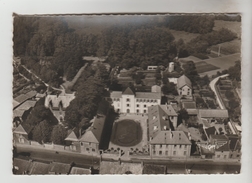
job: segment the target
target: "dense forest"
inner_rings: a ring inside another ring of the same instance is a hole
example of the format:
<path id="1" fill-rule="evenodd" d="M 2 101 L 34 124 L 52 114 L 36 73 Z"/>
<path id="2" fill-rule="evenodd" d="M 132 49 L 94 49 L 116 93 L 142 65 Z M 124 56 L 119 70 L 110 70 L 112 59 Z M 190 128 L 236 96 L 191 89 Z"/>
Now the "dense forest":
<path id="1" fill-rule="evenodd" d="M 104 24 L 101 23 L 102 18 L 96 17 L 96 22 L 86 21 L 85 17 L 80 21 L 74 22 L 80 27 L 74 27 L 71 21 L 75 18 L 70 19 L 65 17 L 40 17 L 18 16 L 14 17 L 14 55 L 21 57 L 21 61 L 26 67 L 30 69 L 51 85 L 58 86 L 65 80 L 71 80 L 82 66 L 84 63 L 82 56 L 107 56 L 106 62 L 113 66 L 117 65 L 127 69 L 136 66 L 146 69 L 147 65 L 162 65 L 167 66 L 176 56 L 183 57 L 199 53 L 206 53 L 208 47 L 217 44 L 235 39 L 237 35 L 227 29 L 222 29 L 218 31 L 213 31 L 215 16 L 186 16 L 136 16 L 136 18 L 129 16 L 122 16 L 113 21 L 115 16 L 104 18 Z M 180 39 L 176 41 L 169 29 L 180 30 L 201 34 L 187 43 Z M 97 24 L 103 28 L 86 32 L 81 30 L 86 30 Z"/>

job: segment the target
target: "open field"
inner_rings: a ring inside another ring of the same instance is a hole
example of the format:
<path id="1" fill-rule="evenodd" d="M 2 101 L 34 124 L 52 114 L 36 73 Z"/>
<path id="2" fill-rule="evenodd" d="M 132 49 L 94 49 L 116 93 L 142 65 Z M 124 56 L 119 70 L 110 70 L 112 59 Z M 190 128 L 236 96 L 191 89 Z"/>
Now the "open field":
<path id="1" fill-rule="evenodd" d="M 241 40 L 239 39 L 235 39 L 229 42 L 225 42 L 220 44 L 211 46 L 210 49 L 216 52 L 218 52 L 219 48 L 219 45 L 221 46 L 220 53 L 223 55 L 227 55 L 236 53 L 240 53 L 241 51 Z"/>
<path id="2" fill-rule="evenodd" d="M 238 37 L 241 37 L 241 22 L 231 21 L 215 20 L 215 22 L 213 30 L 220 30 L 222 28 L 226 28 L 233 32 L 237 34 Z"/>
<path id="3" fill-rule="evenodd" d="M 202 73 L 214 70 L 219 69 L 219 67 L 217 67 L 211 64 L 207 63 L 203 61 L 195 63 L 195 65 L 196 69 L 199 74 Z"/>
<path id="4" fill-rule="evenodd" d="M 137 144 L 141 141 L 142 137 L 142 132 L 140 124 L 134 121 L 129 119 L 125 119 L 114 124 L 111 141 L 115 144 L 128 147 L 129 146 L 133 146 Z"/>

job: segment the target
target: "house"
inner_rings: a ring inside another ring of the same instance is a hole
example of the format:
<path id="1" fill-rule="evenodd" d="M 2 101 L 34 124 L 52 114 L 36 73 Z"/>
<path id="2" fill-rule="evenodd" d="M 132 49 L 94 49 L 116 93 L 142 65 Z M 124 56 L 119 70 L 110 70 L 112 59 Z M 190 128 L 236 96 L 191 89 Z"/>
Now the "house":
<path id="1" fill-rule="evenodd" d="M 196 102 L 192 101 L 184 101 L 180 102 L 182 103 L 182 108 L 183 108 L 187 111 L 189 116 L 196 116 L 198 115 L 198 111 L 196 107 Z"/>
<path id="2" fill-rule="evenodd" d="M 241 157 L 241 140 L 240 136 L 236 135 L 226 135 L 228 139 L 229 144 L 229 148 L 230 152 L 229 157 L 231 159 L 240 159 Z"/>
<path id="3" fill-rule="evenodd" d="M 143 114 L 147 113 L 148 107 L 153 105 L 157 105 L 161 103 L 161 91 L 159 86 L 153 85 L 155 86 L 152 86 L 151 92 L 137 92 L 133 91 L 130 87 L 126 88 L 127 89 L 122 92 L 116 91 L 112 91 L 110 95 L 110 97 L 112 100 L 112 104 L 114 107 L 115 111 L 122 113 L 130 113 Z"/>
<path id="4" fill-rule="evenodd" d="M 212 159 L 214 157 L 215 153 L 215 146 L 204 144 L 197 143 L 199 144 L 197 144 L 201 157 L 201 158 L 206 159 Z"/>
<path id="5" fill-rule="evenodd" d="M 119 160 L 118 162 L 102 161 L 100 164 L 100 171 L 99 173 L 103 175 L 106 174 L 132 174 L 137 175 L 142 174 L 143 170 L 143 167 L 141 163 L 134 163 L 122 162 Z"/>
<path id="6" fill-rule="evenodd" d="M 170 105 L 157 105 L 155 106 L 149 107 L 148 118 L 148 127 L 149 125 L 148 132 L 149 139 L 150 153 L 151 157 L 186 157 L 190 156 L 191 147 L 191 143 L 189 139 L 186 134 L 182 131 L 172 131 L 172 128 L 176 128 L 177 122 L 177 114 L 174 110 Z"/>
<path id="7" fill-rule="evenodd" d="M 30 131 L 31 133 L 32 128 L 30 128 L 26 125 L 19 124 L 19 126 L 18 127 L 14 129 L 13 134 L 13 141 L 14 145 L 16 143 L 26 144 L 30 144 L 29 137 Z"/>
<path id="8" fill-rule="evenodd" d="M 182 76 L 178 78 L 177 83 L 177 90 L 179 95 L 182 96 L 192 96 L 192 84 L 190 80 L 184 75 L 182 75 Z"/>
<path id="9" fill-rule="evenodd" d="M 228 143 L 226 143 L 220 146 L 217 146 L 215 150 L 215 159 L 227 159 L 229 158 L 230 150 L 229 152 L 229 147 Z"/>
<path id="10" fill-rule="evenodd" d="M 175 111 L 171 105 L 157 105 L 153 106 L 150 106 L 148 109 L 148 115 L 149 125 L 149 129 L 155 129 L 164 130 L 168 130 L 177 128 L 177 121 L 178 115 Z"/>
<path id="11" fill-rule="evenodd" d="M 228 143 L 228 137 L 227 139 L 226 135 L 210 135 L 210 143 L 217 146 L 221 146 Z"/>
<path id="12" fill-rule="evenodd" d="M 92 125 L 82 133 L 82 131 L 76 128 L 71 131 L 65 139 L 66 142 L 70 149 L 70 150 L 82 153 L 91 154 L 100 154 L 101 145 L 103 132 L 104 126 L 104 124 L 110 108 L 106 107 L 105 109 L 101 110 L 98 109 L 97 115 L 94 117 Z M 104 102 L 105 101 L 101 102 L 103 107 L 102 108 L 105 106 Z M 107 111 L 102 111 L 105 110 Z"/>
<path id="13" fill-rule="evenodd" d="M 71 93 L 67 93 L 63 91 L 60 93 L 52 94 L 48 94 L 45 99 L 45 103 L 44 104 L 46 108 L 50 108 L 52 112 L 56 118 L 59 122 L 64 121 L 65 113 L 65 109 L 69 106 L 71 101 L 75 98 L 75 92 Z"/>

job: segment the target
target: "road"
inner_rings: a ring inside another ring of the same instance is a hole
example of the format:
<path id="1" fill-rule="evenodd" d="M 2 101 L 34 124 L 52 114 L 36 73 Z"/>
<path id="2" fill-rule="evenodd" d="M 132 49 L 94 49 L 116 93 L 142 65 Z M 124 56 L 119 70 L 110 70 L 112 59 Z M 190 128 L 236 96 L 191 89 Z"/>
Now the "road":
<path id="1" fill-rule="evenodd" d="M 220 99 L 215 87 L 216 83 L 219 79 L 219 78 L 223 78 L 228 76 L 228 74 L 224 74 L 226 75 L 222 75 L 218 77 L 217 77 L 211 81 L 209 85 L 212 90 L 215 94 L 217 101 L 221 109 L 226 109 L 222 102 L 221 103 L 221 99 Z"/>
<path id="2" fill-rule="evenodd" d="M 86 166 L 88 169 L 90 166 L 97 167 L 98 167 L 100 159 L 96 157 L 89 156 L 80 154 L 63 152 L 61 151 L 57 153 L 56 152 L 56 151 L 41 149 L 32 148 L 20 147 L 20 145 L 17 149 L 18 156 L 17 157 L 26 159 L 30 159 L 44 161 L 50 162 L 53 161 L 57 162 L 68 163 L 69 164 L 73 162 L 77 165 Z"/>
<path id="3" fill-rule="evenodd" d="M 240 167 L 241 167 L 239 162 L 215 162 L 211 160 L 201 160 L 203 161 L 195 160 L 197 161 L 192 160 L 188 161 L 184 160 L 177 161 L 173 160 L 159 160 L 147 159 L 145 160 L 133 159 L 128 162 L 142 162 L 145 164 L 149 164 L 166 165 L 169 174 L 181 174 L 185 173 L 185 169 L 191 169 L 193 174 L 211 174 L 222 173 L 226 172 L 227 174 L 232 173 L 240 172 Z M 90 168 L 88 167 L 93 166 L 96 170 L 100 164 L 100 158 L 74 153 L 60 152 L 57 154 L 53 151 L 49 150 L 32 148 L 18 147 L 17 152 L 20 154 L 16 157 L 45 161 L 53 161 L 66 163 L 70 163 L 74 162 L 76 164 L 80 166 Z M 21 152 L 29 152 L 29 157 L 25 156 L 26 154 Z M 108 159 L 104 159 L 104 161 L 112 161 L 114 160 Z"/>

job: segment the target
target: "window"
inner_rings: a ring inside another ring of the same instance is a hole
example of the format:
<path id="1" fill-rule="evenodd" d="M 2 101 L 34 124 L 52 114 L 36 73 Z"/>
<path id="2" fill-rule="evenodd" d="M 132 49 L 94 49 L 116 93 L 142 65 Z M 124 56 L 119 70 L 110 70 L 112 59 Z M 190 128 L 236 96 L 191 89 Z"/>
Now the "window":
<path id="1" fill-rule="evenodd" d="M 153 154 L 156 154 L 156 151 L 153 151 Z"/>
<path id="2" fill-rule="evenodd" d="M 150 102 L 153 102 L 153 100 L 150 100 Z"/>
<path id="3" fill-rule="evenodd" d="M 95 149 L 92 149 L 93 152 L 95 152 Z"/>
<path id="4" fill-rule="evenodd" d="M 144 102 L 146 102 L 145 98 L 143 101 Z"/>
<path id="5" fill-rule="evenodd" d="M 168 155 L 168 151 L 165 151 L 165 155 Z"/>
<path id="6" fill-rule="evenodd" d="M 83 146 L 83 142 L 81 142 L 81 146 Z"/>
<path id="7" fill-rule="evenodd" d="M 162 148 L 162 145 L 160 145 L 160 148 Z"/>
<path id="8" fill-rule="evenodd" d="M 89 142 L 89 147 L 91 144 L 91 142 Z"/>
<path id="9" fill-rule="evenodd" d="M 146 110 L 144 110 L 144 113 L 146 113 Z"/>
<path id="10" fill-rule="evenodd" d="M 89 151 L 89 148 L 86 148 L 87 151 Z"/>
<path id="11" fill-rule="evenodd" d="M 181 145 L 178 147 L 181 148 L 183 146 Z"/>
<path id="12" fill-rule="evenodd" d="M 144 108 L 146 108 L 146 105 L 144 105 Z"/>
<path id="13" fill-rule="evenodd" d="M 171 116 L 171 119 L 174 119 L 174 116 Z"/>
<path id="14" fill-rule="evenodd" d="M 139 110 L 137 108 L 136 112 L 139 113 Z"/>
<path id="15" fill-rule="evenodd" d="M 186 153 L 188 152 L 184 151 L 184 155 L 188 154 Z"/>
<path id="16" fill-rule="evenodd" d="M 168 145 L 166 145 L 166 148 L 168 148 Z"/>
<path id="17" fill-rule="evenodd" d="M 140 102 L 142 102 L 142 99 L 140 99 Z"/>
<path id="18" fill-rule="evenodd" d="M 174 148 L 176 148 L 176 145 L 174 145 Z"/>
<path id="19" fill-rule="evenodd" d="M 226 159 L 226 155 L 224 155 L 224 159 Z"/>
<path id="20" fill-rule="evenodd" d="M 176 151 L 173 151 L 173 155 L 176 155 Z"/>
<path id="21" fill-rule="evenodd" d="M 157 102 L 157 100 L 154 100 L 154 102 Z"/>
<path id="22" fill-rule="evenodd" d="M 130 102 L 130 99 L 128 98 L 125 100 L 128 102 Z"/>
<path id="23" fill-rule="evenodd" d="M 136 107 L 139 107 L 139 104 L 137 104 Z"/>
<path id="24" fill-rule="evenodd" d="M 159 151 L 159 155 L 162 155 L 162 151 Z"/>
<path id="25" fill-rule="evenodd" d="M 146 101 L 149 102 L 149 100 Z"/>
<path id="26" fill-rule="evenodd" d="M 136 103 L 137 102 L 140 100 L 136 99 Z"/>
<path id="27" fill-rule="evenodd" d="M 130 107 L 130 104 L 127 104 L 127 107 Z"/>
<path id="28" fill-rule="evenodd" d="M 187 149 L 187 145 L 184 145 L 184 149 Z"/>
<path id="29" fill-rule="evenodd" d="M 237 158 L 241 156 L 239 155 L 237 155 Z"/>

